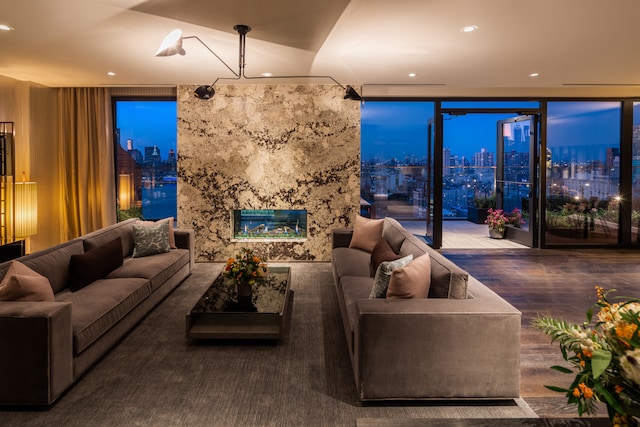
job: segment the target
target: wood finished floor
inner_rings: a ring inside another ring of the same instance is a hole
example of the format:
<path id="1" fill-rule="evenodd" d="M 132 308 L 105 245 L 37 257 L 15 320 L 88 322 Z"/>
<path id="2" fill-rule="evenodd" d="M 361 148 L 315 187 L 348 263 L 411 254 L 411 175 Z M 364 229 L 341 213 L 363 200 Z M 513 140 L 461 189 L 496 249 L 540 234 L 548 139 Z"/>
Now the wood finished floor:
<path id="1" fill-rule="evenodd" d="M 585 322 L 585 311 L 596 302 L 595 285 L 619 290 L 616 295 L 640 297 L 640 250 L 593 249 L 569 250 L 541 249 L 442 249 L 441 252 L 505 299 L 522 312 L 521 357 L 521 395 L 539 416 L 576 416 L 575 407 L 567 405 L 563 396 L 548 390 L 543 385 L 568 386 L 573 377 L 548 369 L 551 365 L 563 363 L 557 344 L 552 344 L 547 336 L 530 326 L 532 320 L 539 314 L 546 313 L 575 322 Z M 604 416 L 607 410 L 601 407 L 598 416 Z"/>

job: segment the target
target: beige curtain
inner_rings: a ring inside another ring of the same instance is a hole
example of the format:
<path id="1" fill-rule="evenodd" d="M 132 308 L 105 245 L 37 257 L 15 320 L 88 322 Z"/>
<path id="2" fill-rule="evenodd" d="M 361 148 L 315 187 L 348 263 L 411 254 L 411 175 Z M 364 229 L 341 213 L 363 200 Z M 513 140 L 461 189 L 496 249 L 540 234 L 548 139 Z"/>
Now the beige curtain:
<path id="1" fill-rule="evenodd" d="M 115 204 L 114 157 L 110 95 L 108 88 L 59 88 L 58 105 L 60 129 L 59 134 L 60 148 L 58 162 L 62 192 L 60 211 L 62 219 L 61 227 L 68 240 L 116 222 Z"/>

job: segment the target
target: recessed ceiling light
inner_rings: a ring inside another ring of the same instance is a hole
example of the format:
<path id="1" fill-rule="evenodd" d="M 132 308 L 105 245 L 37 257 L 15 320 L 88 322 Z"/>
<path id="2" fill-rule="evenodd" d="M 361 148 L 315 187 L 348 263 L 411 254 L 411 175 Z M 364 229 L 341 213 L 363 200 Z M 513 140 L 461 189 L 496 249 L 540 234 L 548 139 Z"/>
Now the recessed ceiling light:
<path id="1" fill-rule="evenodd" d="M 530 73 L 529 76 L 532 77 L 537 77 L 541 74 L 535 72 L 534 73 Z"/>
<path id="2" fill-rule="evenodd" d="M 471 26 L 466 26 L 461 29 L 462 32 L 469 33 L 474 31 L 478 29 L 478 27 L 474 25 L 469 25 Z"/>
<path id="3" fill-rule="evenodd" d="M 272 77 L 273 75 L 273 74 L 269 72 L 265 72 L 261 74 L 264 77 Z"/>
<path id="4" fill-rule="evenodd" d="M 115 72 L 111 71 L 107 72 L 107 75 L 110 76 L 115 76 L 116 74 Z"/>
<path id="5" fill-rule="evenodd" d="M 407 76 L 412 77 L 416 77 L 416 73 L 409 73 L 409 75 Z"/>
<path id="6" fill-rule="evenodd" d="M 3 31 L 11 31 L 15 29 L 10 26 L 5 24 L 0 24 L 0 30 Z"/>

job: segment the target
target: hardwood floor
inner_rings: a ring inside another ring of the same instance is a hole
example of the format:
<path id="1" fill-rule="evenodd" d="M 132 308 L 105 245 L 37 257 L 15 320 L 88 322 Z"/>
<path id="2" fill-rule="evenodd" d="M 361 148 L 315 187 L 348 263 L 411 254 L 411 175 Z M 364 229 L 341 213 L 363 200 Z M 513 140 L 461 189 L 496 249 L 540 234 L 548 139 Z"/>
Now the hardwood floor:
<path id="1" fill-rule="evenodd" d="M 546 389 L 544 385 L 568 386 L 573 377 L 548 369 L 551 365 L 564 363 L 557 344 L 551 344 L 548 337 L 531 326 L 531 321 L 540 314 L 547 313 L 566 320 L 580 323 L 586 320 L 584 312 L 596 302 L 595 285 L 618 290 L 617 295 L 623 296 L 640 297 L 640 250 L 590 249 L 573 249 L 567 250 L 545 249 L 442 249 L 441 252 L 505 299 L 522 312 L 521 355 L 521 395 L 539 416 L 576 416 L 575 406 L 566 405 L 564 396 Z M 598 412 L 598 416 L 606 416 L 606 410 L 603 405 Z"/>

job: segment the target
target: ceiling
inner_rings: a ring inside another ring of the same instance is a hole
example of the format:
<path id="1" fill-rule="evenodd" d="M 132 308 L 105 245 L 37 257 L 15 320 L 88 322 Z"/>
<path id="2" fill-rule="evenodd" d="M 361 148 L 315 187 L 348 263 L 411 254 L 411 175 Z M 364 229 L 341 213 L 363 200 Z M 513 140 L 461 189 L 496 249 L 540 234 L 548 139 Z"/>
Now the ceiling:
<path id="1" fill-rule="evenodd" d="M 0 75 L 50 86 L 135 86 L 193 84 L 209 84 L 219 77 L 234 77 L 197 39 L 184 40 L 185 56 L 155 57 L 155 53 L 165 36 L 176 27 L 182 29 L 185 36 L 196 36 L 234 69 L 238 69 L 239 36 L 233 30 L 234 24 L 245 24 L 253 29 L 246 35 L 246 76 L 260 76 L 264 71 L 279 75 L 329 75 L 346 85 L 419 85 L 455 88 L 515 88 L 585 86 L 640 86 L 640 56 L 635 49 L 639 40 L 640 0 L 605 1 L 599 0 L 538 0 L 534 1 L 476 0 L 226 0 L 0 0 L 0 23 L 13 27 L 14 31 L 0 31 Z M 478 26 L 476 32 L 464 33 L 461 28 L 470 25 Z M 324 79 L 305 79 L 322 84 Z"/>

